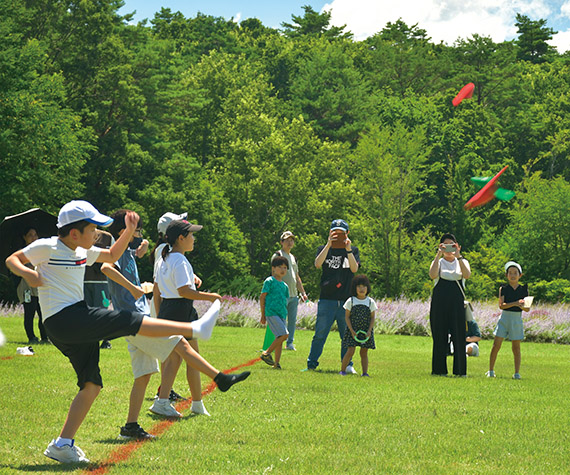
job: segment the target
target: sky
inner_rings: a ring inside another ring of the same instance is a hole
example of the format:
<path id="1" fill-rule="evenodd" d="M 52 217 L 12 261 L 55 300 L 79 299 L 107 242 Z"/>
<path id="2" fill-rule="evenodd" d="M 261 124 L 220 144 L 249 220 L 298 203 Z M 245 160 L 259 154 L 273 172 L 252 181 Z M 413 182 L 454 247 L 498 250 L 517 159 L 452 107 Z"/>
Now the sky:
<path id="1" fill-rule="evenodd" d="M 425 29 L 434 42 L 442 41 L 451 45 L 458 37 L 467 38 L 476 33 L 483 36 L 490 36 L 496 43 L 516 38 L 515 16 L 517 12 L 526 15 L 532 20 L 547 19 L 547 26 L 557 31 L 550 43 L 561 52 L 570 50 L 570 0 L 332 0 L 326 1 L 298 0 L 211 0 L 200 2 L 192 0 L 124 0 L 125 5 L 119 12 L 123 14 L 136 11 L 135 20 L 151 19 L 162 7 L 169 8 L 174 12 L 179 11 L 186 17 L 194 17 L 198 12 L 233 20 L 237 22 L 253 17 L 258 18 L 266 26 L 279 29 L 282 22 L 291 22 L 291 15 L 303 15 L 302 5 L 311 5 L 315 11 L 331 11 L 331 24 L 338 26 L 346 24 L 357 40 L 361 40 L 381 30 L 389 21 L 393 22 L 400 18 L 410 26 L 417 23 L 419 28 Z"/>

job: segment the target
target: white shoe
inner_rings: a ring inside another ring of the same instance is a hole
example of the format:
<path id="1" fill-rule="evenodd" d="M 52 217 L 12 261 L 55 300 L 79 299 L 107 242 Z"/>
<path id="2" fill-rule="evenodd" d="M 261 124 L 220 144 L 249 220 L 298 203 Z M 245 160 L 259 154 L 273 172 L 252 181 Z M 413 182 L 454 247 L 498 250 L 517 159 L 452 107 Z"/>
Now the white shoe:
<path id="1" fill-rule="evenodd" d="M 171 405 L 169 400 L 156 399 L 152 405 L 149 409 L 152 413 L 168 417 L 174 417 L 179 418 L 183 415 L 180 413 Z"/>
<path id="2" fill-rule="evenodd" d="M 496 376 L 495 377 L 495 372 L 492 370 L 490 370 L 485 373 L 487 377 L 491 378 L 495 378 Z"/>
<path id="3" fill-rule="evenodd" d="M 288 344 L 287 346 L 286 344 L 285 350 L 294 351 L 296 351 L 296 349 L 294 345 L 292 344 Z"/>
<path id="4" fill-rule="evenodd" d="M 206 409 L 203 403 L 203 401 L 193 401 L 192 404 L 191 408 L 191 412 L 198 415 L 203 415 L 210 416 L 209 412 Z"/>
<path id="5" fill-rule="evenodd" d="M 89 462 L 84 453 L 78 446 L 72 445 L 74 446 L 65 445 L 61 447 L 56 446 L 55 441 L 56 440 L 52 440 L 45 451 L 44 450 L 44 455 L 54 460 L 58 461 L 62 463 L 68 463 Z"/>
<path id="6" fill-rule="evenodd" d="M 357 374 L 357 372 L 352 365 L 348 365 L 350 366 L 347 366 L 346 371 L 345 369 L 346 374 Z"/>

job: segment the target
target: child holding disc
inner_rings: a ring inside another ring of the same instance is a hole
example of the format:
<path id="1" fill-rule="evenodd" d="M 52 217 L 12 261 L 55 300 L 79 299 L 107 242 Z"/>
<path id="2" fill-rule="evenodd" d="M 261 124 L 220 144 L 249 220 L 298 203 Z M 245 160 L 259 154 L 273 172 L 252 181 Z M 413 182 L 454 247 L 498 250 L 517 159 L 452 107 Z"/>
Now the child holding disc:
<path id="1" fill-rule="evenodd" d="M 265 280 L 262 289 L 260 297 L 260 306 L 261 314 L 260 323 L 268 325 L 275 336 L 275 340 L 261 355 L 261 360 L 276 369 L 281 369 L 280 362 L 283 343 L 287 338 L 289 334 L 286 326 L 287 312 L 287 303 L 289 296 L 289 287 L 283 280 L 288 270 L 288 259 L 282 256 L 276 256 L 271 260 L 272 271 L 272 275 Z M 270 355 L 275 350 L 275 361 Z"/>
<path id="2" fill-rule="evenodd" d="M 368 377 L 368 349 L 375 349 L 373 329 L 377 307 L 375 301 L 368 296 L 371 290 L 369 279 L 364 275 L 358 275 L 353 278 L 351 286 L 351 296 L 346 301 L 344 305 L 345 311 L 345 317 L 347 326 L 342 343 L 348 349 L 342 360 L 341 371 L 338 373 L 343 376 L 347 374 L 346 369 L 354 354 L 356 346 L 361 346 L 360 353 L 363 377 Z"/>
<path id="3" fill-rule="evenodd" d="M 521 359 L 520 343 L 524 336 L 522 317 L 522 311 L 528 311 L 530 308 L 525 306 L 525 299 L 528 295 L 528 285 L 519 285 L 519 281 L 522 276 L 522 267 L 517 263 L 513 261 L 509 261 L 505 265 L 506 276 L 508 283 L 500 287 L 499 294 L 499 308 L 503 311 L 494 331 L 495 338 L 493 344 L 490 356 L 489 371 L 486 373 L 487 377 L 495 377 L 494 368 L 497 356 L 503 341 L 506 337 L 512 341 L 512 350 L 514 357 L 515 372 L 512 379 L 521 379 L 520 371 Z"/>

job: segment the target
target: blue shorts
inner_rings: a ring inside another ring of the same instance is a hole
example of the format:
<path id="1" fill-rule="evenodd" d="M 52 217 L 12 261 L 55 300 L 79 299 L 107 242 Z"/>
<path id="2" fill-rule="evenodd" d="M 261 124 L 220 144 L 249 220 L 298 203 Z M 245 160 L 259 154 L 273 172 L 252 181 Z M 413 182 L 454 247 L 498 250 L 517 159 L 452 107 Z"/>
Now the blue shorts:
<path id="1" fill-rule="evenodd" d="M 503 310 L 500 318 L 494 330 L 494 336 L 507 339 L 512 340 L 524 340 L 524 334 L 522 317 L 522 313 L 507 310 Z"/>
<path id="2" fill-rule="evenodd" d="M 289 335 L 286 327 L 285 320 L 278 316 L 266 316 L 266 322 L 273 334 L 276 338 L 285 335 Z"/>

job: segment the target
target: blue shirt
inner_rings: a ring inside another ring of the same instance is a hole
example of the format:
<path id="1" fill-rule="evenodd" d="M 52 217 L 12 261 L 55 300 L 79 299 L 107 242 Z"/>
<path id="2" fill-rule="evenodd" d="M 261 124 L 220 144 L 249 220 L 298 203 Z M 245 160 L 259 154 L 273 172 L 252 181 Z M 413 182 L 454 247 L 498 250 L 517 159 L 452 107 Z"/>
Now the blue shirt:
<path id="1" fill-rule="evenodd" d="M 117 310 L 135 311 L 146 315 L 150 315 L 150 307 L 145 295 L 136 300 L 128 290 L 119 284 L 107 278 L 113 306 Z M 130 282 L 138 287 L 141 284 L 135 259 L 136 249 L 127 249 L 115 264 L 120 273 Z"/>

